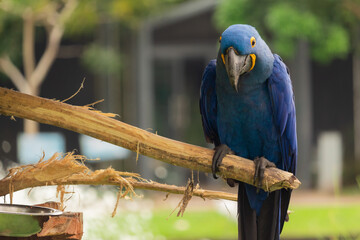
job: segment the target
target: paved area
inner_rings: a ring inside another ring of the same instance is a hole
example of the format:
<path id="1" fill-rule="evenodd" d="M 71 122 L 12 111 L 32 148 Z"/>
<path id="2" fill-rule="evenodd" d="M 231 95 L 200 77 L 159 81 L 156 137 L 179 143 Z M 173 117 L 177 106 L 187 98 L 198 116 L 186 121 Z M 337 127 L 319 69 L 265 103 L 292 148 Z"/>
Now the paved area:
<path id="1" fill-rule="evenodd" d="M 292 193 L 294 194 L 293 195 L 291 201 L 292 204 L 300 205 L 304 204 L 309 204 L 313 205 L 315 204 L 324 205 L 322 204 L 330 205 L 335 204 L 333 205 L 355 204 L 360 204 L 360 192 L 359 190 L 359 194 L 343 195 L 345 194 L 332 194 L 323 192 L 315 191 L 311 191 L 297 190 Z"/>

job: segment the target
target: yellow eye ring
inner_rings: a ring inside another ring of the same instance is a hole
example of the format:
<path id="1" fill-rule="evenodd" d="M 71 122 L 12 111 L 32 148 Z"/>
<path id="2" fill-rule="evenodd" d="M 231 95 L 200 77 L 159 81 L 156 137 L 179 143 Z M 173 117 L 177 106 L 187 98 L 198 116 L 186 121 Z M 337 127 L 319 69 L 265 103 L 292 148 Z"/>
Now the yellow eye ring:
<path id="1" fill-rule="evenodd" d="M 256 41 L 255 37 L 251 37 L 250 41 L 252 49 L 254 46 L 255 48 L 256 42 Z"/>

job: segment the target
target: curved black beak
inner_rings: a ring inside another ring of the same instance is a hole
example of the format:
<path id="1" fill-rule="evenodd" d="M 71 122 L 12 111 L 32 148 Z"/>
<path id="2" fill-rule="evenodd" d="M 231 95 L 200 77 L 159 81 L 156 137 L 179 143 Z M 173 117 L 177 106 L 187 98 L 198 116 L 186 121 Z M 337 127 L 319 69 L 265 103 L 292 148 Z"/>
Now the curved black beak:
<path id="1" fill-rule="evenodd" d="M 234 89 L 238 92 L 238 91 L 240 87 L 240 76 L 250 71 L 251 71 L 254 66 L 255 62 L 255 56 L 254 54 L 244 55 L 240 55 L 233 49 L 235 48 L 230 47 L 227 51 L 225 55 L 223 55 L 223 59 L 228 76 L 231 84 Z"/>

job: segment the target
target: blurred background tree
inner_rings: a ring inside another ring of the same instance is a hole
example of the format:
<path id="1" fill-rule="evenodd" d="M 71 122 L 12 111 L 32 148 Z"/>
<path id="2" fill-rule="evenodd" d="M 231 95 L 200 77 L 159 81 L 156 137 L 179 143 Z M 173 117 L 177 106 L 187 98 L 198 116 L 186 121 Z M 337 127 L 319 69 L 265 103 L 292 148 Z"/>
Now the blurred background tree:
<path id="1" fill-rule="evenodd" d="M 144 0 L 135 1 L 129 0 L 110 1 L 90 0 L 40 0 L 36 1 L 28 0 L 5 0 L 0 3 L 0 71 L 11 80 L 18 90 L 28 94 L 39 95 L 41 85 L 58 54 L 62 38 L 70 39 L 93 34 L 95 28 L 108 23 L 120 23 L 129 28 L 136 28 L 142 19 L 150 14 L 159 11 L 173 3 L 179 2 L 179 0 L 152 0 L 148 1 Z M 120 70 L 120 53 L 108 46 L 103 46 L 98 43 L 94 43 L 81 51 L 84 65 L 95 74 L 107 73 L 111 74 Z M 35 41 L 45 35 L 48 43 L 38 62 L 35 55 Z M 24 133 L 35 133 L 39 131 L 38 123 L 28 120 L 24 120 Z"/>
<path id="2" fill-rule="evenodd" d="M 358 23 L 354 14 L 350 11 L 352 4 L 357 4 L 355 0 L 346 0 L 336 1 L 332 0 L 316 1 L 306 0 L 302 1 L 280 0 L 272 1 L 229 0 L 221 2 L 216 14 L 216 22 L 220 29 L 235 23 L 247 23 L 256 27 L 263 34 L 266 41 L 270 42 L 275 52 L 287 59 L 294 56 L 296 52 L 296 47 L 299 40 L 307 41 L 311 47 L 311 56 L 316 60 L 324 63 L 328 63 L 335 58 L 343 58 L 348 54 L 352 47 L 358 48 L 358 43 L 351 41 Z"/>
<path id="3" fill-rule="evenodd" d="M 77 1 L 71 0 L 60 3 L 60 2 L 40 0 L 42 1 L 2 1 L 0 7 L 1 9 L 0 16 L 3 20 L 0 28 L 1 32 L 0 53 L 0 68 L 3 73 L 10 78 L 13 83 L 20 91 L 28 94 L 37 95 L 39 94 L 40 87 L 56 56 L 64 30 L 64 25 L 76 7 Z M 41 26 L 47 31 L 47 45 L 45 50 L 38 63 L 35 60 L 35 26 Z M 38 124 L 32 121 L 26 120 L 24 123 L 24 131 L 28 133 L 34 133 L 38 132 Z M 20 59 L 18 58 L 22 58 L 23 74 L 19 65 Z M 22 23 L 22 34 L 19 29 Z"/>

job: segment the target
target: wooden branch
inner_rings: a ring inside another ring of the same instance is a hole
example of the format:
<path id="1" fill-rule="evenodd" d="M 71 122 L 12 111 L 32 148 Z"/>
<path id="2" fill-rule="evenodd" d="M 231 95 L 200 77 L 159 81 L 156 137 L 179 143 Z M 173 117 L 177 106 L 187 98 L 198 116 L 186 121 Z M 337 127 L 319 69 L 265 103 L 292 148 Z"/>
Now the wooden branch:
<path id="1" fill-rule="evenodd" d="M 46 186 L 69 185 L 109 185 L 118 186 L 122 183 L 117 179 L 113 178 L 113 175 L 106 172 L 108 170 L 99 170 L 97 174 L 102 175 L 101 178 L 88 178 L 83 176 L 77 175 L 67 178 L 49 181 L 40 181 L 34 178 L 25 178 L 25 180 L 14 181 L 11 179 L 4 179 L 0 180 L 0 196 L 4 196 L 10 193 L 10 185 L 14 192 L 17 191 L 29 188 Z M 185 194 L 186 187 L 164 184 L 156 182 L 144 182 L 135 180 L 129 181 L 129 182 L 134 189 L 150 190 L 155 191 L 164 192 L 174 194 Z M 233 201 L 237 201 L 237 194 L 225 192 L 201 189 L 193 189 L 193 196 L 200 197 L 204 199 L 221 199 Z"/>
<path id="2" fill-rule="evenodd" d="M 186 191 L 186 187 L 179 187 L 179 186 L 163 184 L 151 181 L 150 182 L 143 179 L 136 173 L 120 172 L 111 168 L 92 171 L 86 167 L 86 165 L 79 163 L 85 161 L 85 157 L 81 155 L 76 155 L 69 153 L 64 156 L 56 154 L 44 162 L 42 158 L 38 163 L 11 168 L 8 175 L 4 178 L 0 180 L 0 196 L 4 196 L 8 194 L 12 195 L 13 192 L 29 188 L 45 186 L 74 185 L 115 185 L 125 189 L 125 193 L 134 193 L 133 189 L 140 189 L 158 191 L 176 194 L 184 194 Z M 237 201 L 237 195 L 229 193 L 194 188 L 191 195 L 209 199 L 223 199 Z M 12 196 L 9 201 L 12 202 Z"/>
<path id="3" fill-rule="evenodd" d="M 30 119 L 42 123 L 56 126 L 93 137 L 128 149 L 130 150 L 174 165 L 205 172 L 211 172 L 211 164 L 214 151 L 212 150 L 177 141 L 162 137 L 108 117 L 96 112 L 87 109 L 83 107 L 74 106 L 56 101 L 28 95 L 4 88 L 0 88 L 0 114 Z M 227 155 L 219 168 L 221 177 L 235 179 L 253 185 L 254 171 L 254 165 L 253 161 L 232 155 Z M 295 189 L 302 183 L 291 173 L 274 168 L 270 168 L 265 170 L 262 188 L 267 191 L 273 191 L 282 188 L 290 188 Z"/>

